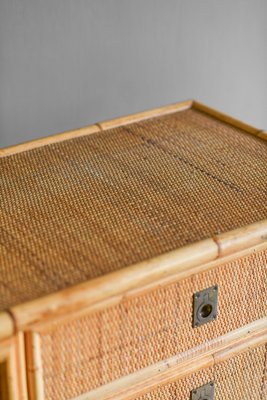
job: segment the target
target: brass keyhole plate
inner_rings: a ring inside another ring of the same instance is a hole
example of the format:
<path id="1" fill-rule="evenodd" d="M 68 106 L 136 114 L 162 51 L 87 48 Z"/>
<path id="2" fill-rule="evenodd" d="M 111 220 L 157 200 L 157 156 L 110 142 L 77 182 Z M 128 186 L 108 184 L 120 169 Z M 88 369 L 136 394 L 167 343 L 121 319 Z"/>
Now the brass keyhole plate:
<path id="1" fill-rule="evenodd" d="M 198 388 L 192 390 L 191 393 L 191 400 L 214 400 L 215 398 L 215 387 L 214 382 L 209 382 L 209 383 Z"/>
<path id="2" fill-rule="evenodd" d="M 211 287 L 201 291 L 194 294 L 193 299 L 193 326 L 194 328 L 210 322 L 216 320 L 217 316 L 218 300 L 218 284 Z"/>

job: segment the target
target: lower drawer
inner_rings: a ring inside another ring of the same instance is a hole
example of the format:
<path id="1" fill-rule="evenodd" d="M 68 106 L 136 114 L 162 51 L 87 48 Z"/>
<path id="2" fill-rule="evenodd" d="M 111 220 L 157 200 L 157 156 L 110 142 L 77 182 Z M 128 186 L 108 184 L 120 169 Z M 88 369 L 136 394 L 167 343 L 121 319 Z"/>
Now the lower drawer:
<path id="1" fill-rule="evenodd" d="M 226 400 L 230 399 L 237 400 L 267 400 L 267 345 L 265 344 L 246 351 L 218 364 L 206 369 L 203 369 L 187 377 L 153 389 L 139 397 L 135 397 L 135 400 L 199 400 Z M 214 386 L 214 392 L 208 388 L 210 384 Z"/>

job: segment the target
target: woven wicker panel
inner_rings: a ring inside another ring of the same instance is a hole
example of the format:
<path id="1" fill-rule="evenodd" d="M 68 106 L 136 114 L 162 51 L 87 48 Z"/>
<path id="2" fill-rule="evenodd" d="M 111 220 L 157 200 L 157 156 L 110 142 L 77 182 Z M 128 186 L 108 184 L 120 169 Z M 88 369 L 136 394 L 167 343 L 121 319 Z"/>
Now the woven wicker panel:
<path id="1" fill-rule="evenodd" d="M 191 109 L 63 142 L 54 144 L 0 159 L 0 310 L 73 285 L 225 231 L 267 218 L 267 147 L 265 142 L 201 112 Z"/>
<path id="2" fill-rule="evenodd" d="M 263 381 L 266 377 L 265 362 L 266 364 L 266 346 L 259 346 L 259 347 L 238 355 L 211 368 L 205 369 L 185 378 L 173 383 L 157 388 L 149 393 L 137 398 L 136 400 L 190 400 L 190 391 L 214 380 L 215 383 L 215 400 L 226 400 L 230 399 L 237 400 L 266 400 L 267 398 L 264 392 Z"/>
<path id="3" fill-rule="evenodd" d="M 263 385 L 262 395 L 262 399 L 265 400 L 267 399 L 267 344 L 266 347 L 266 351 L 265 360 L 265 364 L 263 380 L 263 384 L 262 387 Z"/>
<path id="4" fill-rule="evenodd" d="M 213 270 L 196 275 L 182 281 L 170 284 L 135 297 L 123 300 L 120 304 L 88 315 L 71 322 L 67 322 L 41 334 L 41 346 L 43 365 L 43 373 L 47 399 L 59 400 L 64 398 L 61 393 L 65 393 L 70 398 L 162 360 L 181 353 L 186 356 L 199 344 L 203 351 L 216 345 L 220 339 L 215 339 L 226 333 L 267 315 L 267 251 L 262 251 L 218 267 Z M 219 287 L 218 320 L 194 329 L 192 327 L 192 294 L 217 283 Z"/>

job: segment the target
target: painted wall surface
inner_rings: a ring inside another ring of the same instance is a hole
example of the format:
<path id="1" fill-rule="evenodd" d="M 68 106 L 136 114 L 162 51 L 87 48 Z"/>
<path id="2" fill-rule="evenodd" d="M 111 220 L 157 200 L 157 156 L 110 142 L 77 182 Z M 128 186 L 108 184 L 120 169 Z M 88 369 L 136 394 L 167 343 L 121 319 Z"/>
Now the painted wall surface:
<path id="1" fill-rule="evenodd" d="M 267 129 L 267 0 L 261 0 L 81 0 L 0 0 L 0 146 L 2 147 L 93 123 L 99 121 L 191 98 L 199 100 L 263 129 Z"/>

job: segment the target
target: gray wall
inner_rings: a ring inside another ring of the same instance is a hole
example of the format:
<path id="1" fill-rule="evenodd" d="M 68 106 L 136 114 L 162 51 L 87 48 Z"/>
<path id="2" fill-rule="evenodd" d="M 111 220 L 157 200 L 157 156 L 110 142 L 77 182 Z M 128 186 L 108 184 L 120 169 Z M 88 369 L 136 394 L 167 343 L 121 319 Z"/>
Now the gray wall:
<path id="1" fill-rule="evenodd" d="M 63 0 L 0 0 L 0 147 L 78 127 L 106 119 L 190 98 L 195 98 L 244 120 L 261 128 L 267 128 L 267 0 Z"/>

